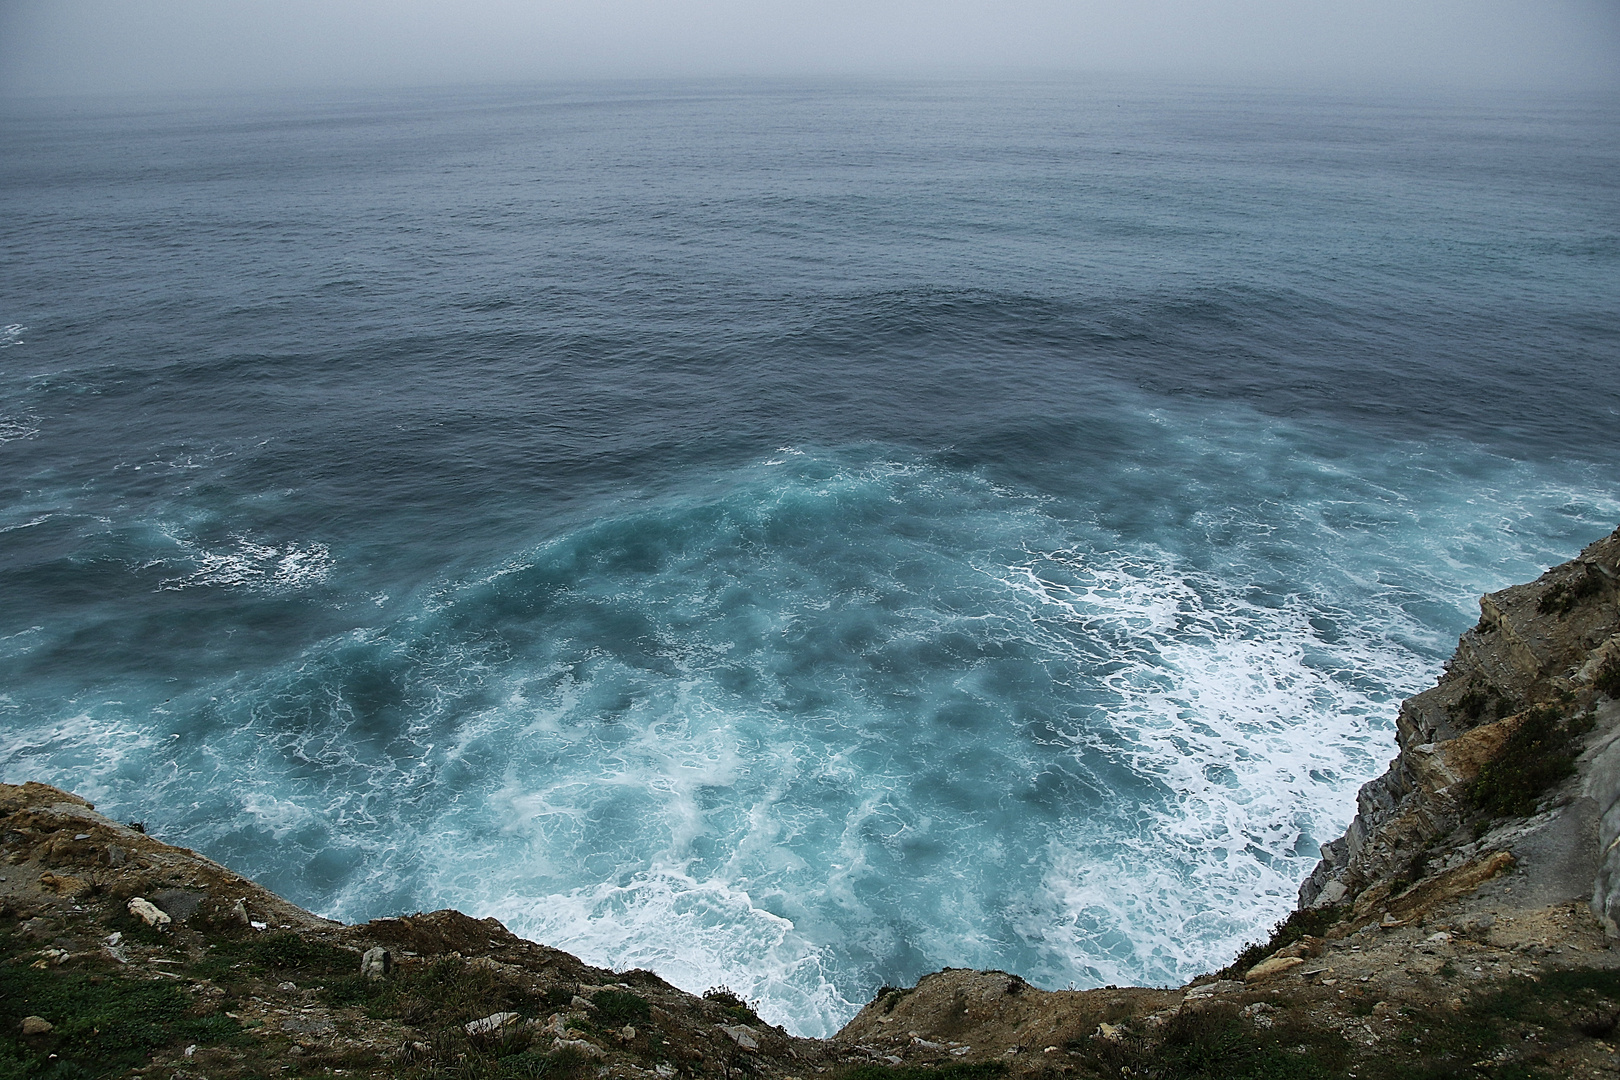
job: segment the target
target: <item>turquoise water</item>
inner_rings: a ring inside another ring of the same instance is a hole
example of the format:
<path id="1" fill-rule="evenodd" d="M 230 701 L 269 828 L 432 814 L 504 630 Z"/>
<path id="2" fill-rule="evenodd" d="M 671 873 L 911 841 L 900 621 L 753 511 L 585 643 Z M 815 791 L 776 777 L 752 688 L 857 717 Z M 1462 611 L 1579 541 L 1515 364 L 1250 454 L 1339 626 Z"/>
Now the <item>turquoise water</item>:
<path id="1" fill-rule="evenodd" d="M 1615 116 L 1607 103 L 1349 100 L 1111 84 L 681 84 L 268 101 L 8 105 L 0 356 L 0 776 L 60 783 L 325 913 L 349 919 L 454 905 L 615 968 L 649 967 L 693 991 L 724 982 L 795 1032 L 829 1033 L 875 990 L 945 966 L 1002 967 L 1044 986 L 1174 982 L 1219 965 L 1288 910 L 1320 843 L 1343 831 L 1358 787 L 1391 757 L 1395 705 L 1433 680 L 1484 591 L 1535 576 L 1620 520 Z"/>

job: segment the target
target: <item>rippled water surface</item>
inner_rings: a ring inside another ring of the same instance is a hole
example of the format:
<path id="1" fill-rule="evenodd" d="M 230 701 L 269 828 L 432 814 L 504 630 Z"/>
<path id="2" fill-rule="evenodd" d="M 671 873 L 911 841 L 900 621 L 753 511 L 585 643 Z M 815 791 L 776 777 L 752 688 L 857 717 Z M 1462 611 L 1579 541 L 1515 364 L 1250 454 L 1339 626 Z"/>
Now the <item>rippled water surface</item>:
<path id="1" fill-rule="evenodd" d="M 1049 84 L 625 84 L 304 99 L 9 102 L 0 117 L 0 777 L 60 783 L 319 910 L 346 919 L 454 905 L 617 968 L 650 967 L 691 990 L 725 982 L 795 1032 L 835 1030 L 873 990 L 948 965 L 1004 968 L 1045 986 L 1177 981 L 1219 964 L 1288 909 L 1299 881 L 1391 753 L 1395 704 L 1433 679 L 1484 591 L 1533 576 L 1620 521 L 1620 118 L 1607 100 L 1392 100 L 1069 81 Z"/>

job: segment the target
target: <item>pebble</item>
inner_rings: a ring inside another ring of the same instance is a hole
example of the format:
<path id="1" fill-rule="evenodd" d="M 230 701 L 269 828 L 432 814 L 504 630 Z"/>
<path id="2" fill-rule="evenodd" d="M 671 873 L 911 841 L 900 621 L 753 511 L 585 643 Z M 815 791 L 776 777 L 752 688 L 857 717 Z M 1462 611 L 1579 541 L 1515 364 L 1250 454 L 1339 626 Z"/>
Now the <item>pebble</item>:
<path id="1" fill-rule="evenodd" d="M 55 1027 L 50 1021 L 35 1015 L 31 1015 L 24 1018 L 20 1024 L 21 1033 L 26 1036 L 49 1034 Z"/>

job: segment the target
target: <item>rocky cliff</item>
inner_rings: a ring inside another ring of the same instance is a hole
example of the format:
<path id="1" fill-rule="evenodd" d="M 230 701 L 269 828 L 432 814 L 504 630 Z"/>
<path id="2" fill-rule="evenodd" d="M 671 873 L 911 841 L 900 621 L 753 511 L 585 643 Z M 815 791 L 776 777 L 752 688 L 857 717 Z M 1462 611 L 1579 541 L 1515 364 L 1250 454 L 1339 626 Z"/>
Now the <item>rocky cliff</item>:
<path id="1" fill-rule="evenodd" d="M 345 1075 L 573 1080 L 765 1080 L 983 1080 L 995 1076 L 1212 1078 L 1620 1076 L 1614 1046 L 1620 998 L 1620 762 L 1620 530 L 1534 582 L 1488 596 L 1437 686 L 1402 705 L 1397 756 L 1386 774 L 1363 788 L 1356 819 L 1301 888 L 1301 910 L 1225 969 L 1181 987 L 1044 991 L 1006 973 L 946 969 L 909 988 L 884 987 L 833 1040 L 800 1040 L 766 1024 L 724 987 L 694 997 L 646 971 L 607 971 L 452 910 L 342 926 L 305 912 L 217 864 L 98 814 L 86 801 L 43 784 L 0 787 L 0 1076 L 280 1077 Z"/>
<path id="2" fill-rule="evenodd" d="M 1323 847 L 1323 859 L 1300 889 L 1301 908 L 1351 904 L 1362 913 L 1400 900 L 1433 875 L 1509 853 L 1533 882 L 1534 901 L 1592 896 L 1593 909 L 1612 935 L 1620 933 L 1620 853 L 1612 850 L 1620 822 L 1620 747 L 1615 745 L 1620 713 L 1620 571 L 1620 530 L 1534 581 L 1482 597 L 1480 622 L 1466 633 L 1435 687 L 1403 702 L 1397 721 L 1398 754 L 1384 775 L 1362 787 L 1357 814 L 1345 836 Z M 1515 805 L 1504 791 L 1494 814 L 1487 790 L 1494 780 L 1496 789 L 1519 780 L 1525 794 Z M 1549 781 L 1530 791 L 1535 774 Z"/>

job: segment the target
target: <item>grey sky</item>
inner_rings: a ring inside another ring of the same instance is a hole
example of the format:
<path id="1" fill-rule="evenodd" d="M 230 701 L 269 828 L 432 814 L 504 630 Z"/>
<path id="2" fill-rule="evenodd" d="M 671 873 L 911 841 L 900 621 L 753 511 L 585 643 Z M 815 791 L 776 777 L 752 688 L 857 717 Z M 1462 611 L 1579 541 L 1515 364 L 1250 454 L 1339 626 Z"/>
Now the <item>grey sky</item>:
<path id="1" fill-rule="evenodd" d="M 600 75 L 1020 72 L 1142 70 L 1200 77 L 1296 81 L 1416 82 L 1478 86 L 1620 85 L 1620 0 L 1000 0 L 503 0 L 0 0 L 0 90 L 28 93 L 502 81 Z"/>

